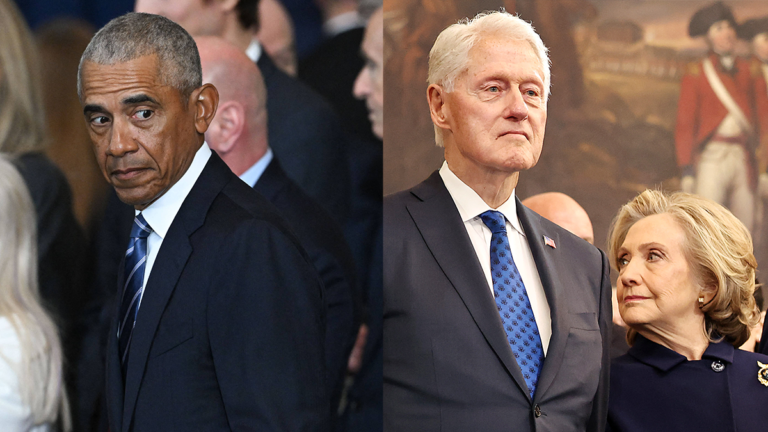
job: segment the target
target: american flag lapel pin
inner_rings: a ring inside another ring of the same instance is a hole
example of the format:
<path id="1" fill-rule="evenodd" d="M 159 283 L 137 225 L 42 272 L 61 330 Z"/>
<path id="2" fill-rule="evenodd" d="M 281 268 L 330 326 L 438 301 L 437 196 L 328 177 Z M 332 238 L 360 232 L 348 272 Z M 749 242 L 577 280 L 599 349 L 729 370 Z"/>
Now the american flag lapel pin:
<path id="1" fill-rule="evenodd" d="M 556 249 L 556 245 L 554 241 L 555 240 L 553 240 L 545 235 L 544 237 L 543 235 L 545 245 L 549 246 L 554 249 Z"/>

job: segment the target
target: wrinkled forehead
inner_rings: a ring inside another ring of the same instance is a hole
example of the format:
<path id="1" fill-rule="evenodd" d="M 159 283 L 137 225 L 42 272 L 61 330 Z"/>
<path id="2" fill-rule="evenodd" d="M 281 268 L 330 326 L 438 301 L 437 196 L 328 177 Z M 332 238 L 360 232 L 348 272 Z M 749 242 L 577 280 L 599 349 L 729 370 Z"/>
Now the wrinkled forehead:
<path id="1" fill-rule="evenodd" d="M 147 55 L 126 61 L 104 64 L 91 61 L 84 61 L 80 71 L 80 80 L 84 99 L 87 94 L 97 89 L 118 91 L 123 88 L 140 86 L 146 88 L 156 88 L 168 85 L 160 63 L 156 55 Z"/>
<path id="2" fill-rule="evenodd" d="M 81 99 L 83 103 L 95 103 L 104 104 L 114 97 L 122 98 L 138 94 L 145 94 L 159 101 L 157 95 L 169 87 L 162 79 L 160 71 L 157 66 L 150 62 L 140 61 L 131 61 L 108 65 L 91 62 L 86 62 L 81 70 L 81 84 L 82 90 Z"/>
<path id="3" fill-rule="evenodd" d="M 507 63 L 510 70 L 520 74 L 535 74 L 543 83 L 545 78 L 541 60 L 531 42 L 524 39 L 512 38 L 497 34 L 489 34 L 485 35 L 479 35 L 477 40 L 470 49 L 467 55 L 467 62 L 459 75 L 464 75 L 471 69 L 478 66 L 482 67 L 502 59 L 514 61 Z"/>

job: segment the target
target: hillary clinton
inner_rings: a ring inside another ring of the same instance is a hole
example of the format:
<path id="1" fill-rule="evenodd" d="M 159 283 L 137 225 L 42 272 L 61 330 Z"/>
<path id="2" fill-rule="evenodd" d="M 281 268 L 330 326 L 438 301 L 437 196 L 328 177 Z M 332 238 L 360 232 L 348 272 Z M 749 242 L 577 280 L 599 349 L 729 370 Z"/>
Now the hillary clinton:
<path id="1" fill-rule="evenodd" d="M 608 426 L 611 431 L 760 431 L 768 422 L 768 356 L 736 350 L 749 336 L 749 329 L 758 321 L 758 311 L 753 297 L 756 264 L 750 235 L 745 226 L 726 209 L 713 201 L 685 193 L 668 194 L 647 190 L 622 207 L 613 222 L 609 236 L 609 256 L 618 271 L 617 296 L 621 317 L 629 326 L 627 339 L 632 349 L 612 363 Z"/>

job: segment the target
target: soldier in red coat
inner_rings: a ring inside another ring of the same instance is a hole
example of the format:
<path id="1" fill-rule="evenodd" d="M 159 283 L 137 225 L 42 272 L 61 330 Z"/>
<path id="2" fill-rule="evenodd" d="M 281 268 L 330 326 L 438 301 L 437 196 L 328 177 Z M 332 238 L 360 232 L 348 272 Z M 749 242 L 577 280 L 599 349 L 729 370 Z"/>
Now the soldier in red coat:
<path id="1" fill-rule="evenodd" d="M 726 206 L 752 231 L 755 218 L 755 189 L 757 174 L 755 159 L 755 138 L 757 130 L 753 97 L 754 81 L 749 62 L 733 54 L 736 38 L 736 22 L 730 8 L 719 1 L 696 12 L 692 18 L 689 27 L 689 35 L 693 37 L 704 36 L 710 48 L 710 52 L 704 59 L 690 65 L 682 80 L 675 137 L 677 157 L 683 175 L 681 185 L 684 191 L 702 195 Z"/>

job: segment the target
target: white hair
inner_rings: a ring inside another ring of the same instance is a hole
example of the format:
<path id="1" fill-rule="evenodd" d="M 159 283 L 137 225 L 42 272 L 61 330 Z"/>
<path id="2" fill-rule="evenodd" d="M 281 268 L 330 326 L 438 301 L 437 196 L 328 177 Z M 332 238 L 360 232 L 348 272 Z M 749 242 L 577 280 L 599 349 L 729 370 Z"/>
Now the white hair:
<path id="1" fill-rule="evenodd" d="M 491 35 L 513 40 L 527 41 L 540 61 L 544 74 L 544 100 L 548 100 L 550 84 L 550 61 L 548 55 L 548 50 L 530 23 L 523 20 L 502 10 L 496 11 L 481 12 L 471 19 L 466 18 L 448 27 L 439 34 L 429 54 L 429 69 L 427 81 L 429 85 L 435 84 L 440 85 L 445 92 L 453 92 L 455 80 L 469 68 L 469 52 L 482 37 Z M 442 130 L 435 125 L 435 139 L 438 146 L 443 146 Z"/>
<path id="2" fill-rule="evenodd" d="M 36 231 L 36 222 L 34 206 L 26 185 L 18 171 L 6 157 L 0 155 L 0 238 L 0 315 L 7 318 L 12 325 L 20 342 L 21 362 L 16 365 L 19 382 L 19 389 L 23 403 L 29 408 L 33 425 L 55 423 L 61 414 L 63 430 L 71 430 L 71 422 L 63 379 L 63 356 L 58 334 L 57 327 L 41 305 L 39 300 Z"/>

